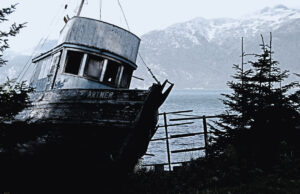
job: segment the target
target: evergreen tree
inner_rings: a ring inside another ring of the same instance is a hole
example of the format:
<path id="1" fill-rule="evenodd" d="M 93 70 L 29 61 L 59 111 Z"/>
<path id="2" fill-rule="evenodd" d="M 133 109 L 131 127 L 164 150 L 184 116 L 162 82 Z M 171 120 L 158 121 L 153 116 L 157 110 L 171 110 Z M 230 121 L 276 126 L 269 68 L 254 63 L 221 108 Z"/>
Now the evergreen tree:
<path id="1" fill-rule="evenodd" d="M 26 86 L 25 82 L 17 83 L 13 80 L 9 80 L 5 83 L 0 85 L 0 120 L 7 120 L 12 119 L 13 116 L 23 109 L 28 105 L 29 101 L 28 93 L 32 91 L 32 88 Z M 0 31 L 0 67 L 6 64 L 7 62 L 3 57 L 4 52 L 9 46 L 8 42 L 10 37 L 14 37 L 19 33 L 21 29 L 25 27 L 25 23 L 19 24 L 14 23 L 5 31 Z M 8 22 L 8 18 L 16 9 L 16 4 L 9 7 L 0 9 L 0 23 Z"/>
<path id="2" fill-rule="evenodd" d="M 212 145 L 210 149 L 210 154 L 216 156 L 220 155 L 225 152 L 229 145 L 234 147 L 240 159 L 252 160 L 258 163 L 262 164 L 266 161 L 272 160 L 276 161 L 279 156 L 279 148 L 281 143 L 286 142 L 295 150 L 300 148 L 295 139 L 296 135 L 299 139 L 300 137 L 297 133 L 296 128 L 299 123 L 299 113 L 297 110 L 299 107 L 299 95 L 295 93 L 293 94 L 288 94 L 291 88 L 299 86 L 295 81 L 281 87 L 281 84 L 288 75 L 288 71 L 281 71 L 278 66 L 278 62 L 272 59 L 273 52 L 271 47 L 272 42 L 270 40 L 270 45 L 266 45 L 262 36 L 262 43 L 260 46 L 263 53 L 254 55 L 256 61 L 250 61 L 246 64 L 248 68 L 244 71 L 244 65 L 234 65 L 236 73 L 233 77 L 236 81 L 228 82 L 228 86 L 233 90 L 233 94 L 222 94 L 225 98 L 223 101 L 227 108 L 228 114 L 224 114 L 222 118 L 216 122 L 216 127 L 213 127 L 214 135 L 211 139 Z"/>
<path id="3" fill-rule="evenodd" d="M 9 49 L 9 43 L 8 45 L 9 37 L 11 37 L 16 36 L 20 31 L 21 29 L 25 27 L 25 23 L 21 24 L 19 24 L 13 23 L 8 30 L 4 31 L 0 31 L 0 66 L 1 66 L 5 65 L 7 61 L 3 59 L 3 53 L 8 47 Z M 9 7 L 0 9 L 0 24 L 9 20 L 6 18 L 16 10 L 16 6 L 17 4 L 14 5 L 12 5 Z"/>
<path id="4" fill-rule="evenodd" d="M 10 80 L 8 79 L 6 83 L 0 84 L 0 149 L 2 154 L 7 151 L 11 153 L 22 138 L 19 131 L 26 126 L 26 123 L 19 124 L 20 128 L 10 123 L 14 120 L 14 116 L 17 114 L 29 105 L 29 93 L 33 91 L 33 88 L 27 86 L 25 82 L 18 83 L 14 80 Z M 21 29 L 25 27 L 25 23 L 19 24 L 13 23 L 8 30 L 4 31 L 0 31 L 0 66 L 5 65 L 7 61 L 3 58 L 3 53 L 9 46 L 8 42 L 10 37 L 14 37 L 19 33 Z M 8 22 L 9 15 L 13 13 L 16 9 L 16 5 L 12 5 L 9 7 L 0 9 L 0 25 L 4 22 Z M 14 140 L 18 139 L 18 141 Z"/>
<path id="5" fill-rule="evenodd" d="M 29 98 L 28 94 L 33 91 L 33 88 L 27 86 L 25 82 L 17 83 L 14 81 L 9 80 L 3 84 L 0 85 L 0 121 L 10 120 L 18 113 L 29 105 Z"/>

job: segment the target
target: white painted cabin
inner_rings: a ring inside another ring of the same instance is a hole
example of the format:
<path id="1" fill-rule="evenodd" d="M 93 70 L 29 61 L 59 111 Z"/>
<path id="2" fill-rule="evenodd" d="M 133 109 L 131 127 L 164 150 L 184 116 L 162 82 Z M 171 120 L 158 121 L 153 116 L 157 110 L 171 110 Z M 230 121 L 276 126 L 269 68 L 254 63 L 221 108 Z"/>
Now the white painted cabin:
<path id="1" fill-rule="evenodd" d="M 61 32 L 57 46 L 51 50 L 38 56 L 33 59 L 34 67 L 34 73 L 29 83 L 38 91 L 42 91 L 56 89 L 111 89 L 115 88 L 122 89 L 129 89 L 133 71 L 137 68 L 136 62 L 140 41 L 137 36 L 126 30 L 111 24 L 96 20 L 82 17 L 72 17 L 67 23 Z"/>

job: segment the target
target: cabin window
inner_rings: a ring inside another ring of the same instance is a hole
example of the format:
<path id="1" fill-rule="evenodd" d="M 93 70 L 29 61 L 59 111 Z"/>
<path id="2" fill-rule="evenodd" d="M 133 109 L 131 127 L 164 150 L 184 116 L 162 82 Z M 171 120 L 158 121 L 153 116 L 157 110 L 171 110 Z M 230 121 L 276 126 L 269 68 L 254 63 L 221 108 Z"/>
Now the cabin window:
<path id="1" fill-rule="evenodd" d="M 104 58 L 92 55 L 91 54 L 88 58 L 88 60 L 85 69 L 84 75 L 90 78 L 98 80 L 100 79 L 101 74 L 104 64 L 105 60 Z"/>
<path id="2" fill-rule="evenodd" d="M 120 87 L 123 88 L 129 88 L 130 83 L 133 71 L 132 69 L 127 67 L 126 69 L 125 67 L 121 80 Z"/>
<path id="3" fill-rule="evenodd" d="M 37 63 L 36 61 L 35 66 L 35 68 L 34 73 L 30 81 L 30 85 L 31 84 L 35 81 L 38 80 L 39 75 L 41 70 L 41 66 L 38 61 Z"/>
<path id="4" fill-rule="evenodd" d="M 118 77 L 120 66 L 120 64 L 114 61 L 109 60 L 107 65 L 106 70 L 103 81 L 104 83 L 113 84 L 111 85 L 116 85 Z"/>
<path id="5" fill-rule="evenodd" d="M 82 61 L 83 55 L 84 54 L 79 52 L 73 51 L 68 51 L 67 54 L 65 70 L 65 73 L 69 73 L 71 74 L 78 75 L 80 66 Z"/>
<path id="6" fill-rule="evenodd" d="M 38 78 L 39 79 L 47 78 L 47 76 L 49 72 L 50 68 L 50 64 L 52 57 L 53 56 L 49 56 L 49 57 L 43 59 L 36 64 L 39 66 L 40 66 L 40 70 Z"/>

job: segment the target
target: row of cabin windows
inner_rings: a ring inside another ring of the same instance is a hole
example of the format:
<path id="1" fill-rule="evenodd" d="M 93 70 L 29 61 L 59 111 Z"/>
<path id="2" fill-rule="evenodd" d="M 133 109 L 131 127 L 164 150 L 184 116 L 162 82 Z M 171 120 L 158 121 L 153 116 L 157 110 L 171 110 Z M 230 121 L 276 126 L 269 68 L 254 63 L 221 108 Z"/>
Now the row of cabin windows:
<path id="1" fill-rule="evenodd" d="M 123 65 L 114 61 L 106 59 L 102 57 L 94 55 L 87 55 L 86 63 L 84 64 L 85 60 L 84 54 L 80 52 L 72 51 L 68 51 L 65 66 L 65 73 L 68 73 L 76 75 L 81 75 L 95 81 L 102 82 L 109 85 L 116 87 L 124 88 L 128 88 L 130 83 L 133 70 L 128 67 L 124 67 Z M 83 64 L 84 66 L 83 72 L 80 72 Z"/>

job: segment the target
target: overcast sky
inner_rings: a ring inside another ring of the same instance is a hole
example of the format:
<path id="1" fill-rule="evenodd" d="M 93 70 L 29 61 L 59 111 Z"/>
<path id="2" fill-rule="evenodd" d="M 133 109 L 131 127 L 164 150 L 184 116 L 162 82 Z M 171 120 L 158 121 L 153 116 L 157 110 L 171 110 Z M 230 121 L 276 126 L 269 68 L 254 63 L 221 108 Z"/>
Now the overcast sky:
<path id="1" fill-rule="evenodd" d="M 210 18 L 229 17 L 235 18 L 254 12 L 267 6 L 272 7 L 279 4 L 287 5 L 287 7 L 300 9 L 300 0 L 210 0 L 120 0 L 125 12 L 131 31 L 139 36 L 153 30 L 166 28 L 166 27 L 175 23 L 183 22 L 198 17 Z M 15 3 L 19 3 L 16 12 L 9 18 L 11 23 L 14 21 L 18 23 L 28 22 L 27 28 L 22 30 L 21 34 L 10 41 L 11 50 L 19 52 L 25 52 L 31 49 L 44 37 L 50 37 L 47 39 L 55 39 L 59 34 L 59 30 L 64 26 L 63 17 L 68 14 L 71 17 L 75 15 L 76 11 L 81 0 L 1 0 L 1 7 Z M 117 0 L 102 0 L 102 20 L 127 28 L 120 9 Z M 82 13 L 83 16 L 100 19 L 100 0 L 87 0 Z M 67 3 L 70 6 L 65 10 L 64 8 Z"/>

